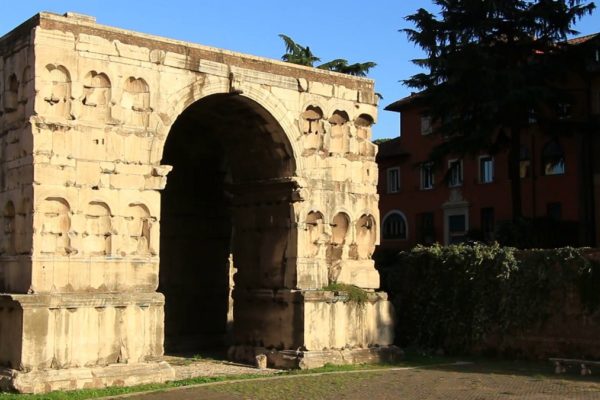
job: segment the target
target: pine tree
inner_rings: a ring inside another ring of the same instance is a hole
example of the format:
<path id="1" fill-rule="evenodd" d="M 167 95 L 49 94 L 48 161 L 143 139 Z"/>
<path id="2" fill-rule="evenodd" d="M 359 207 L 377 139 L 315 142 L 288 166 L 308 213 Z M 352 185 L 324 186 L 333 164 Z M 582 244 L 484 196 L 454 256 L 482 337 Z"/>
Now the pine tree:
<path id="1" fill-rule="evenodd" d="M 572 27 L 583 16 L 591 13 L 595 7 L 594 3 L 577 0 L 432 0 L 440 12 L 436 15 L 422 8 L 405 18 L 415 25 L 415 29 L 405 29 L 409 39 L 425 51 L 426 58 L 412 61 L 426 70 L 403 82 L 421 92 L 415 102 L 432 118 L 435 133 L 444 136 L 445 140 L 431 151 L 431 160 L 438 163 L 449 154 L 464 156 L 482 151 L 494 152 L 508 147 L 513 219 L 518 220 L 522 214 L 519 168 L 521 133 L 530 123 L 532 116 L 541 121 L 552 119 L 552 113 L 564 99 L 558 84 L 566 77 L 569 47 L 566 43 L 567 36 L 578 33 Z"/>
<path id="2" fill-rule="evenodd" d="M 320 58 L 314 55 L 308 46 L 303 46 L 297 43 L 291 38 L 283 34 L 278 35 L 284 41 L 286 48 L 286 53 L 281 57 L 283 61 L 313 67 L 315 62 L 320 61 Z M 369 62 L 349 64 L 346 59 L 336 59 L 316 66 L 316 68 L 338 72 L 356 76 L 366 76 L 370 69 L 371 69 L 377 65 L 373 62 Z"/>

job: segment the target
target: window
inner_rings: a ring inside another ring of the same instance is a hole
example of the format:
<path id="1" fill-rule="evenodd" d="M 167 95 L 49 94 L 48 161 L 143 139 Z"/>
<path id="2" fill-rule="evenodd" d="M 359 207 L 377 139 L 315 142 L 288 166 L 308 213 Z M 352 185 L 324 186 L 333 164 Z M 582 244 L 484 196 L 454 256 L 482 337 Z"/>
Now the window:
<path id="1" fill-rule="evenodd" d="M 480 183 L 489 183 L 493 182 L 494 178 L 494 159 L 490 156 L 483 156 L 479 158 L 479 171 Z"/>
<path id="2" fill-rule="evenodd" d="M 448 222 L 449 244 L 455 244 L 460 243 L 465 241 L 467 235 L 466 224 L 466 215 L 462 214 L 460 215 L 452 215 L 448 216 Z"/>
<path id="3" fill-rule="evenodd" d="M 382 233 L 383 239 L 390 240 L 396 240 L 407 239 L 407 225 L 406 220 L 403 214 L 397 211 L 393 211 L 387 216 L 386 216 L 383 222 L 383 231 Z"/>
<path id="4" fill-rule="evenodd" d="M 419 242 L 426 245 L 432 245 L 435 241 L 434 215 L 434 213 L 430 212 L 427 212 L 418 214 L 417 221 L 418 238 Z"/>
<path id="5" fill-rule="evenodd" d="M 558 118 L 561 119 L 567 119 L 571 117 L 572 111 L 572 105 L 569 103 L 562 103 L 558 105 Z"/>
<path id="6" fill-rule="evenodd" d="M 547 204 L 547 217 L 555 221 L 560 221 L 562 218 L 562 207 L 560 202 L 552 202 Z"/>
<path id="7" fill-rule="evenodd" d="M 463 175 L 462 160 L 450 160 L 448 166 L 449 164 L 449 186 L 452 187 L 462 186 L 463 180 Z"/>
<path id="8" fill-rule="evenodd" d="M 420 174 L 421 172 L 421 189 L 424 190 L 432 189 L 434 184 L 433 165 L 430 163 L 426 163 L 421 166 Z"/>
<path id="9" fill-rule="evenodd" d="M 495 237 L 494 233 L 495 231 L 495 223 L 494 208 L 487 207 L 481 209 L 481 229 L 483 236 L 484 241 L 489 242 L 493 241 Z"/>
<path id="10" fill-rule="evenodd" d="M 520 149 L 520 162 L 519 171 L 520 177 L 521 179 L 529 177 L 530 173 L 530 168 L 531 160 L 529 148 L 525 146 L 521 146 Z"/>
<path id="11" fill-rule="evenodd" d="M 394 168 L 389 168 L 387 171 L 387 192 L 390 193 L 395 193 L 399 192 L 400 188 L 400 171 L 398 167 Z"/>
<path id="12" fill-rule="evenodd" d="M 542 165 L 545 175 L 560 175 L 565 173 L 565 161 L 564 152 L 561 145 L 555 139 L 545 144 L 542 151 Z"/>
<path id="13" fill-rule="evenodd" d="M 535 110 L 534 109 L 530 109 L 528 113 L 528 122 L 529 124 L 533 124 L 537 123 L 537 114 Z"/>
<path id="14" fill-rule="evenodd" d="M 428 135 L 432 133 L 432 121 L 430 116 L 421 116 L 421 124 L 420 126 L 422 135 Z"/>

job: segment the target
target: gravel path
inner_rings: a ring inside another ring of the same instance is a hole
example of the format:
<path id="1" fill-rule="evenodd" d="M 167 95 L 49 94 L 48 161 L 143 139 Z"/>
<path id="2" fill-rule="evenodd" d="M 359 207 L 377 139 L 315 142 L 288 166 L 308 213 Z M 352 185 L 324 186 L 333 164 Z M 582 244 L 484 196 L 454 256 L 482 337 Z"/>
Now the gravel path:
<path id="1" fill-rule="evenodd" d="M 259 369 L 255 367 L 226 361 L 206 359 L 193 359 L 181 357 L 170 356 L 166 356 L 162 359 L 169 363 L 175 369 L 176 375 L 176 380 L 182 380 L 201 376 L 205 377 L 216 376 L 239 375 L 249 374 L 258 375 L 271 375 L 281 372 L 280 370 L 270 369 Z"/>

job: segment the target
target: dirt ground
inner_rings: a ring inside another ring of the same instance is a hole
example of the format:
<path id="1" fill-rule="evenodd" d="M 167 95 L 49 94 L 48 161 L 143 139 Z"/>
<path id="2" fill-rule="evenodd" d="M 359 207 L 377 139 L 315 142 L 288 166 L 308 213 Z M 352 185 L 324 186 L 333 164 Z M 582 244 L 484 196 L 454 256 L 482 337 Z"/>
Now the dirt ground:
<path id="1" fill-rule="evenodd" d="M 469 365 L 387 370 L 371 372 L 360 372 L 356 371 L 326 374 L 315 376 L 305 376 L 299 375 L 266 380 L 230 383 L 131 396 L 127 398 L 138 400 L 191 400 L 202 399 L 211 400 L 272 399 L 282 400 L 293 399 L 325 399 L 370 400 L 383 399 L 430 400 L 529 399 L 541 400 L 570 399 L 600 399 L 600 375 L 582 378 L 574 373 L 556 376 L 550 373 L 538 374 L 534 371 L 486 365 L 475 364 Z"/>

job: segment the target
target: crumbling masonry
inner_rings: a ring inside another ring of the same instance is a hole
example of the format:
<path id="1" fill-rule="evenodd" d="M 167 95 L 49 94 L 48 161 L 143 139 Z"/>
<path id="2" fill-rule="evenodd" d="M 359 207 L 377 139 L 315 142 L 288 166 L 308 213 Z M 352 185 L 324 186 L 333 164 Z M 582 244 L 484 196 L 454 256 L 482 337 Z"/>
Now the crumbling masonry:
<path id="1" fill-rule="evenodd" d="M 231 358 L 251 360 L 258 354 L 267 354 L 270 366 L 314 366 L 329 362 L 353 362 L 376 358 L 393 339 L 392 309 L 384 293 L 377 292 L 379 276 L 370 257 L 379 239 L 376 148 L 370 141 L 376 110 L 373 81 L 98 25 L 90 16 L 40 13 L 0 39 L 0 320 L 0 386 L 30 392 L 172 380 L 171 367 L 160 359 L 164 352 L 193 352 L 205 347 L 228 346 Z M 333 282 L 352 284 L 369 291 L 368 301 L 361 305 L 323 287 Z"/>

